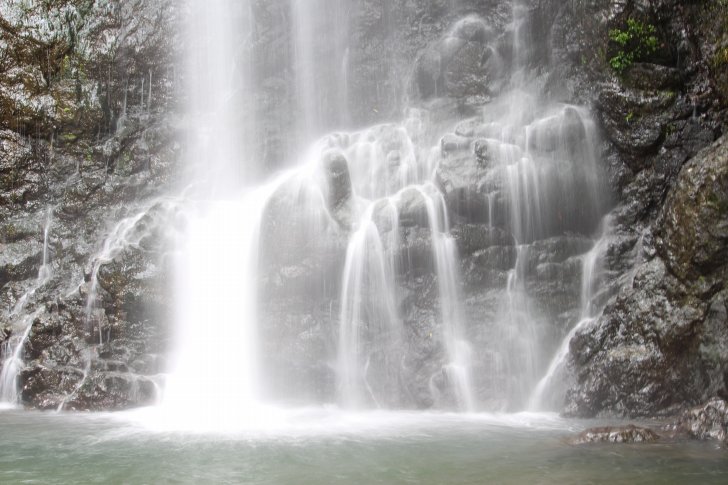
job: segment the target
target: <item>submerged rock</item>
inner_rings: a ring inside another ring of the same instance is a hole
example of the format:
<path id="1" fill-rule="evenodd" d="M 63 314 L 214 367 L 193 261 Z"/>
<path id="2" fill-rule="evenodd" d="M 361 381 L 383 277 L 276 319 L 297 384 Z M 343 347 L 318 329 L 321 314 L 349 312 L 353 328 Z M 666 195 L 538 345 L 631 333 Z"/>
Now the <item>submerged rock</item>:
<path id="1" fill-rule="evenodd" d="M 569 444 L 580 445 L 594 443 L 653 443 L 659 440 L 659 435 L 650 429 L 633 425 L 627 425 L 625 426 L 589 428 L 573 438 L 569 439 Z"/>

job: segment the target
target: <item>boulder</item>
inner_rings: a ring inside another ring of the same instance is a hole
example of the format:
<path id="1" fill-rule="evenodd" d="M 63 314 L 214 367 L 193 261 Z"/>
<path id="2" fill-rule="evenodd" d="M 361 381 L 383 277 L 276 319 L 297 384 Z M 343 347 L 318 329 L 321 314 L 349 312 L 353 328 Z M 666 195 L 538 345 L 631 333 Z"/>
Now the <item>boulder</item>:
<path id="1" fill-rule="evenodd" d="M 328 197 L 328 204 L 331 211 L 335 212 L 347 203 L 351 196 L 352 192 L 351 179 L 349 171 L 348 163 L 344 155 L 339 151 L 331 150 L 324 154 L 323 159 L 323 166 L 327 181 L 329 190 Z"/>
<path id="2" fill-rule="evenodd" d="M 723 285 L 727 276 L 728 262 L 728 137 L 724 137 L 694 158 L 684 166 L 678 178 L 677 183 L 668 196 L 658 223 L 658 251 L 665 260 L 672 273 L 684 281 L 694 281 L 703 277 L 708 285 Z"/>
<path id="3" fill-rule="evenodd" d="M 669 430 L 684 434 L 692 438 L 702 440 L 714 439 L 728 445 L 728 402 L 720 398 L 713 398 L 705 404 L 688 410 L 681 415 L 676 422 L 668 426 Z"/>

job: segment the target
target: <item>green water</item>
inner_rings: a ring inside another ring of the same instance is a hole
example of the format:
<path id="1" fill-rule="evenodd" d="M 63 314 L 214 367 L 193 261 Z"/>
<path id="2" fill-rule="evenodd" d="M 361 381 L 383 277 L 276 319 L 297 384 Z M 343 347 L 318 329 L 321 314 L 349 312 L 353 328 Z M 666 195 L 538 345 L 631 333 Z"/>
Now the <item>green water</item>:
<path id="1" fill-rule="evenodd" d="M 108 483 L 129 484 L 190 483 L 314 484 L 477 484 L 490 483 L 559 484 L 728 483 L 728 452 L 714 443 L 678 442 L 647 445 L 616 445 L 570 446 L 566 438 L 594 423 L 562 420 L 551 416 L 470 416 L 393 413 L 348 416 L 332 415 L 297 417 L 298 422 L 287 428 L 208 432 L 180 432 L 153 430 L 141 420 L 124 415 L 102 414 L 59 414 L 0 410 L 0 483 Z"/>

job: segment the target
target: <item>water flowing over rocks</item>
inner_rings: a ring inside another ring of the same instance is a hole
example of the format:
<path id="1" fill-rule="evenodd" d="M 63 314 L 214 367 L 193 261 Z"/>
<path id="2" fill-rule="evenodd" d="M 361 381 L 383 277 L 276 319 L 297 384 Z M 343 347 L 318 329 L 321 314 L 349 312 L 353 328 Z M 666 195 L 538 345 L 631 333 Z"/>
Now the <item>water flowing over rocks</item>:
<path id="1" fill-rule="evenodd" d="M 630 282 L 608 305 L 595 327 L 577 334 L 571 344 L 581 390 L 570 395 L 570 412 L 593 415 L 606 409 L 631 415 L 652 415 L 665 410 L 672 410 L 683 403 L 701 403 L 717 393 L 724 393 L 726 384 L 725 285 L 726 215 L 723 209 L 728 191 L 728 154 L 724 137 L 686 163 L 668 195 L 657 223 L 657 231 L 650 249 L 643 248 L 648 260 L 638 265 Z"/>
<path id="2" fill-rule="evenodd" d="M 4 358 L 15 349 L 25 362 L 5 387 L 19 386 L 21 404 L 44 409 L 116 409 L 152 402 L 155 394 L 152 378 L 161 368 L 153 362 L 164 350 L 160 306 L 166 305 L 161 295 L 163 239 L 154 236 L 153 215 L 138 220 L 137 229 L 152 239 L 115 240 L 105 256 L 101 247 L 115 224 L 149 208 L 149 200 L 158 196 L 170 177 L 170 166 L 180 156 L 170 115 L 174 82 L 168 59 L 168 45 L 173 45 L 172 12 L 167 2 L 137 2 L 133 5 L 116 2 L 67 1 L 48 11 L 42 5 L 10 4 L 3 7 L 1 32 L 3 73 L 0 77 L 2 191 L 0 209 L 2 256 L 0 286 L 3 311 L 0 321 L 5 336 Z"/>
<path id="3" fill-rule="evenodd" d="M 712 2 L 520 1 L 346 2 L 315 17 L 289 0 L 253 1 L 233 12 L 236 21 L 255 23 L 234 61 L 252 72 L 231 74 L 241 87 L 226 100 L 242 109 L 217 123 L 218 132 L 240 126 L 246 159 L 261 161 L 253 181 L 308 157 L 311 163 L 281 182 L 263 203 L 257 268 L 259 365 L 266 368 L 266 397 L 292 403 L 337 402 L 343 406 L 511 411 L 532 407 L 582 415 L 650 416 L 671 414 L 728 393 L 728 273 L 728 150 L 724 133 L 726 112 L 725 7 Z M 153 403 L 163 389 L 173 335 L 175 247 L 195 222 L 189 208 L 196 186 L 179 189 L 193 171 L 199 185 L 218 176 L 212 166 L 192 169 L 181 161 L 200 156 L 188 144 L 202 120 L 183 114 L 187 96 L 181 88 L 192 74 L 179 67 L 178 55 L 195 47 L 180 34 L 188 8 L 177 2 L 66 0 L 53 12 L 13 3 L 0 13 L 0 340 L 6 369 L 4 389 L 17 387 L 22 405 L 45 409 L 119 409 Z M 629 17 L 656 25 L 659 48 L 618 75 L 607 64 L 616 49 L 608 30 L 622 28 Z M 601 429 L 577 439 L 584 441 L 652 441 L 649 429 Z M 709 411 L 684 416 L 684 427 L 697 436 L 720 434 L 700 417 L 722 413 L 713 400 Z M 337 42 L 318 42 L 311 32 L 324 32 Z"/>

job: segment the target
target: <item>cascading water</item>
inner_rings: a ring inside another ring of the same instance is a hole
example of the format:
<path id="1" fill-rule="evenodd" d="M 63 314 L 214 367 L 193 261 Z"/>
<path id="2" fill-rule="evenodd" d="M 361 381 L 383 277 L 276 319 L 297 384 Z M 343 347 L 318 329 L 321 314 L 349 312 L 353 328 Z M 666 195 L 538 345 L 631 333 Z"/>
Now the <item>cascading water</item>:
<path id="1" fill-rule="evenodd" d="M 3 360 L 0 375 L 0 403 L 17 404 L 19 396 L 17 379 L 20 372 L 23 368 L 23 356 L 25 344 L 32 329 L 33 323 L 43 308 L 38 308 L 35 312 L 22 318 L 16 328 L 19 331 L 4 342 L 1 354 Z M 17 318 L 23 311 L 38 289 L 48 282 L 51 277 L 50 255 L 49 251 L 50 233 L 53 217 L 53 209 L 48 207 L 43 231 L 43 239 L 42 262 L 35 282 L 27 292 L 20 297 L 8 316 Z"/>
<path id="2" fill-rule="evenodd" d="M 299 111 L 297 131 L 304 146 L 329 129 L 340 128 L 348 123 L 347 69 L 349 2 L 344 0 L 333 2 L 325 0 L 291 0 L 291 14 L 293 27 L 294 73 L 296 80 L 296 96 Z"/>
<path id="3" fill-rule="evenodd" d="M 569 353 L 569 344 L 577 332 L 591 324 L 602 310 L 595 300 L 595 289 L 601 282 L 602 274 L 600 263 L 611 237 L 608 221 L 603 221 L 602 236 L 594 243 L 593 248 L 581 257 L 581 288 L 579 320 L 568 333 L 563 340 L 547 369 L 546 373 L 535 387 L 529 401 L 529 409 L 535 411 L 547 409 L 558 409 L 561 404 L 558 399 L 563 396 L 563 379 L 557 380 Z"/>
<path id="4" fill-rule="evenodd" d="M 183 226 L 177 239 L 175 262 L 176 336 L 160 407 L 168 419 L 176 423 L 195 423 L 200 426 L 223 425 L 236 415 L 248 416 L 260 399 L 257 347 L 257 251 L 262 212 L 277 183 L 253 189 L 249 188 L 258 173 L 251 141 L 255 126 L 254 110 L 248 95 L 252 76 L 250 39 L 253 21 L 252 3 L 229 0 L 189 2 L 189 41 L 191 45 L 187 70 L 189 136 L 187 146 L 192 185 L 187 189 Z"/>
<path id="5" fill-rule="evenodd" d="M 178 422 L 225 426 L 232 421 L 260 422 L 272 402 L 337 403 L 344 409 L 434 407 L 464 411 L 521 409 L 543 398 L 531 396 L 553 349 L 543 343 L 555 340 L 550 321 L 557 317 L 544 310 L 537 289 L 541 277 L 577 261 L 594 261 L 580 234 L 590 235 L 603 211 L 597 164 L 595 126 L 584 108 L 542 101 L 540 81 L 529 74 L 530 43 L 523 18 L 529 10 L 515 3 L 510 56 L 492 41 L 494 30 L 478 17 L 470 14 L 454 26 L 437 45 L 448 52 L 461 47 L 465 35 L 483 42 L 496 87 L 486 107 L 462 123 L 432 107 L 410 108 L 402 123 L 384 123 L 357 131 L 332 133 L 310 142 L 324 130 L 347 123 L 351 44 L 347 24 L 350 13 L 345 2 L 320 17 L 325 5 L 291 2 L 294 80 L 298 106 L 297 135 L 312 146 L 292 169 L 262 185 L 254 134 L 257 130 L 255 52 L 255 9 L 251 2 L 190 2 L 189 134 L 190 177 L 176 251 L 176 342 L 160 408 Z M 473 219 L 494 242 L 475 255 L 489 273 L 479 291 L 466 287 L 458 236 Z M 462 193 L 451 188 L 472 176 L 478 182 L 460 208 Z M 488 298 L 486 317 L 474 313 L 473 304 Z M 330 45 L 313 36 L 322 25 L 333 41 Z M 559 317 L 575 329 L 567 310 Z M 283 315 L 279 307 L 295 309 Z M 464 165 L 472 174 L 460 175 Z"/>

